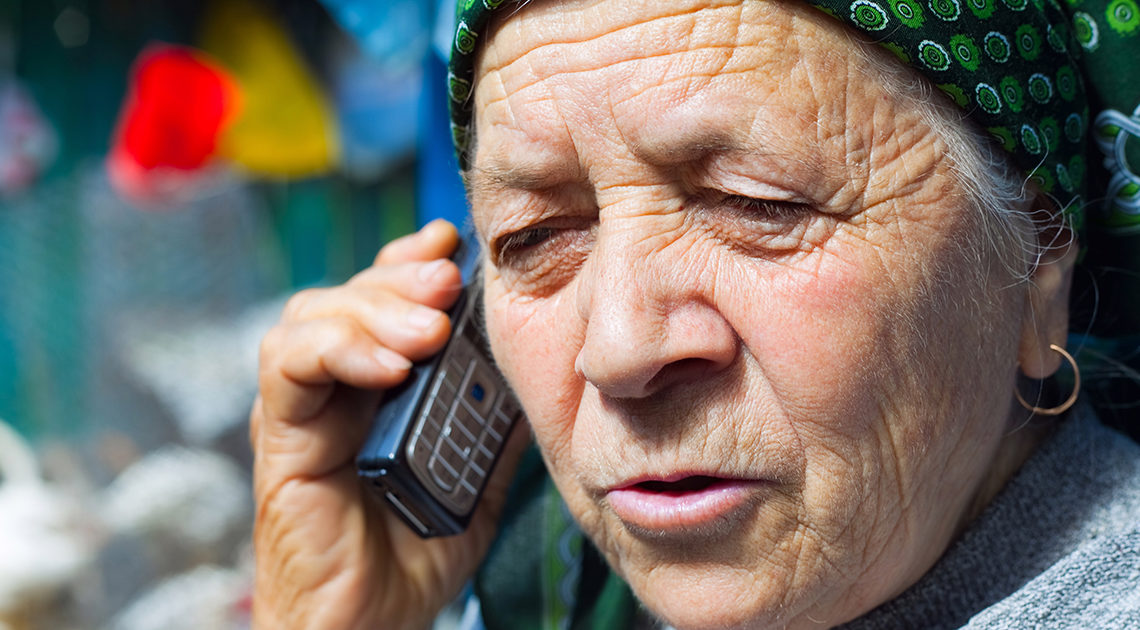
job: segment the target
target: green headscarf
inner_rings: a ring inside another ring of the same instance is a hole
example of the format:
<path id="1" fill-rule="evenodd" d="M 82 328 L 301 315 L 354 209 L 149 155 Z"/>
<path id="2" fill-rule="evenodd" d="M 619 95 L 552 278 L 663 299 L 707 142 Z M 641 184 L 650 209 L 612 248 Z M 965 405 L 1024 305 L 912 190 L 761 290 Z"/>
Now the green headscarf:
<path id="1" fill-rule="evenodd" d="M 1136 361 L 1140 327 L 1140 8 L 1135 0 L 988 0 L 804 0 L 860 32 L 929 79 L 997 140 L 1024 172 L 1063 209 L 1072 227 L 1081 231 L 1088 267 L 1109 271 L 1078 275 L 1076 292 L 1097 290 L 1096 332 L 1102 337 L 1081 337 L 1087 371 L 1106 369 L 1105 383 L 1132 369 L 1111 355 Z M 628 588 L 609 573 L 604 563 L 567 514 L 535 455 L 520 474 L 499 537 L 476 581 L 487 629 L 627 627 L 636 607 Z M 518 0 L 459 0 L 449 75 L 452 138 L 463 169 L 467 169 L 476 53 L 496 10 L 517 10 Z M 1085 332 L 1093 328 L 1076 313 L 1075 326 Z M 1124 395 L 1132 405 L 1138 396 L 1134 382 Z M 1121 398 L 1120 392 L 1100 392 L 1107 398 Z M 1095 273 L 1095 290 L 1084 287 Z"/>

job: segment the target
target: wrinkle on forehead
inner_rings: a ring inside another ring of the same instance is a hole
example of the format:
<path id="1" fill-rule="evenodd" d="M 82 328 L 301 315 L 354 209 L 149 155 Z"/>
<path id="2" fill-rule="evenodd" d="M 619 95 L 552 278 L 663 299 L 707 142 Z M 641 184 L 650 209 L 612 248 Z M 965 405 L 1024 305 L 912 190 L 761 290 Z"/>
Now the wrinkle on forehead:
<path id="1" fill-rule="evenodd" d="M 578 95 L 585 99 L 608 99 L 611 107 L 626 101 L 637 101 L 646 91 L 667 88 L 671 93 L 659 101 L 684 101 L 713 79 L 724 80 L 734 74 L 756 72 L 755 59 L 738 55 L 743 47 L 765 46 L 765 40 L 778 41 L 778 35 L 755 33 L 757 25 L 744 19 L 745 7 L 737 3 L 698 7 L 694 2 L 678 3 L 651 3 L 657 10 L 640 17 L 635 10 L 621 15 L 645 18 L 626 22 L 599 24 L 572 11 L 547 16 L 548 11 L 528 10 L 489 34 L 493 44 L 486 46 L 477 66 L 476 109 L 482 110 L 523 94 L 532 101 L 550 97 L 551 79 L 567 79 L 601 70 L 619 75 L 621 89 L 604 94 L 588 93 Z M 783 24 L 766 24 L 763 28 L 785 31 L 790 27 L 787 16 L 781 16 Z M 766 56 L 783 58 L 787 64 L 795 62 L 774 50 Z M 566 5 L 554 4 L 547 9 L 563 9 Z M 752 32 L 740 33 L 742 25 Z M 540 94 L 527 94 L 534 87 Z"/>
<path id="2" fill-rule="evenodd" d="M 893 192 L 906 192 L 896 185 L 918 173 L 931 171 L 943 152 L 917 112 L 910 111 L 874 82 L 884 80 L 853 47 L 862 46 L 830 18 L 805 5 L 778 1 L 745 2 L 639 2 L 635 11 L 617 12 L 613 23 L 600 24 L 591 11 L 597 2 L 543 2 L 530 4 L 491 33 L 477 70 L 476 101 L 480 129 L 471 181 L 473 187 L 537 189 L 562 183 L 595 181 L 588 153 L 605 145 L 610 155 L 624 154 L 629 161 L 666 167 L 691 162 L 708 153 L 739 153 L 771 158 L 784 175 L 809 179 L 835 205 L 867 208 L 883 201 Z M 872 166 L 891 163 L 904 153 L 916 162 L 877 173 Z M 484 143 L 490 128 L 495 128 L 495 144 Z"/>
<path id="3" fill-rule="evenodd" d="M 492 73 L 508 68 L 527 55 L 539 53 L 559 64 L 558 56 L 575 48 L 572 44 L 591 43 L 592 53 L 587 57 L 567 57 L 565 63 L 580 70 L 609 65 L 622 60 L 625 55 L 623 48 L 633 43 L 642 54 L 649 57 L 674 49 L 677 45 L 694 43 L 727 46 L 734 42 L 721 31 L 722 23 L 709 21 L 710 12 L 716 12 L 719 20 L 724 10 L 740 14 L 740 0 L 679 0 L 664 2 L 657 0 L 641 0 L 626 3 L 629 9 L 616 18 L 608 13 L 604 24 L 597 20 L 596 2 L 531 2 L 516 13 L 507 14 L 492 26 L 488 33 L 489 38 L 497 40 L 493 52 L 484 49 L 479 60 L 477 73 Z M 569 68 L 556 65 L 541 71 L 549 74 L 563 73 Z M 648 33 L 666 36 L 647 38 Z M 703 24 L 706 28 L 694 28 L 697 23 Z"/>

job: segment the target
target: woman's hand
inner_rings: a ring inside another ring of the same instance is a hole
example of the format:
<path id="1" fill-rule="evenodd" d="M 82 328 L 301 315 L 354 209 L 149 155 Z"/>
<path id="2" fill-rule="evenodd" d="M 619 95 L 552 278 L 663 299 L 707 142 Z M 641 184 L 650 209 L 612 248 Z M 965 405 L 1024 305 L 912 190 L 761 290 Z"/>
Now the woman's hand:
<path id="1" fill-rule="evenodd" d="M 439 220 L 382 248 L 374 265 L 340 287 L 302 291 L 288 303 L 280 323 L 267 334 L 261 349 L 260 392 L 251 416 L 251 438 L 255 452 L 254 480 L 257 509 L 254 539 L 257 562 L 253 622 L 258 630 L 424 628 L 474 572 L 492 537 L 510 478 L 525 441 L 525 431 L 516 430 L 467 532 L 457 537 L 421 540 L 358 479 L 353 461 L 368 431 L 383 390 L 404 381 L 412 362 L 429 356 L 443 348 L 451 327 L 443 311 L 455 301 L 461 289 L 460 271 L 446 258 L 458 244 L 454 226 Z"/>

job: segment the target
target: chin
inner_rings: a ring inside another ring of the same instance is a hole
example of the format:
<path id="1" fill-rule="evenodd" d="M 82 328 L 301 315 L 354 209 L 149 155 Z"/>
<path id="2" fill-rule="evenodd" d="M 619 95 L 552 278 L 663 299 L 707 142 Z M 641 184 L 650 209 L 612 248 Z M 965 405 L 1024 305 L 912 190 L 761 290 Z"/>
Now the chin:
<path id="1" fill-rule="evenodd" d="M 664 565 L 645 570 L 643 574 L 626 576 L 628 581 L 641 602 L 654 617 L 679 630 L 751 630 L 797 628 L 826 628 L 832 625 L 825 614 L 815 614 L 801 601 L 790 599 L 786 581 L 794 577 L 779 571 L 758 571 L 751 567 L 719 565 Z"/>
<path id="2" fill-rule="evenodd" d="M 748 602 L 736 598 L 729 592 L 708 596 L 702 592 L 683 589 L 677 592 L 651 597 L 642 603 L 655 618 L 678 630 L 744 630 L 788 627 L 790 621 L 782 617 L 778 611 L 759 609 Z"/>

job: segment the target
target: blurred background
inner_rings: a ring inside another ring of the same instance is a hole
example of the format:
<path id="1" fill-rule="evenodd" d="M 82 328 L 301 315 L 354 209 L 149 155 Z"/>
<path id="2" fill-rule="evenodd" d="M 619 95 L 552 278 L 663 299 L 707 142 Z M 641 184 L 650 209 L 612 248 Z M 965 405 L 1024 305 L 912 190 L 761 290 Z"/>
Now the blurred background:
<path id="1" fill-rule="evenodd" d="M 288 295 L 301 287 L 339 283 L 367 265 L 384 242 L 438 216 L 461 221 L 466 209 L 451 150 L 444 95 L 446 54 L 454 16 L 450 1 L 427 0 L 0 0 L 0 630 L 106 628 L 118 630 L 248 628 L 251 506 L 246 420 L 255 389 L 257 345 Z"/>

